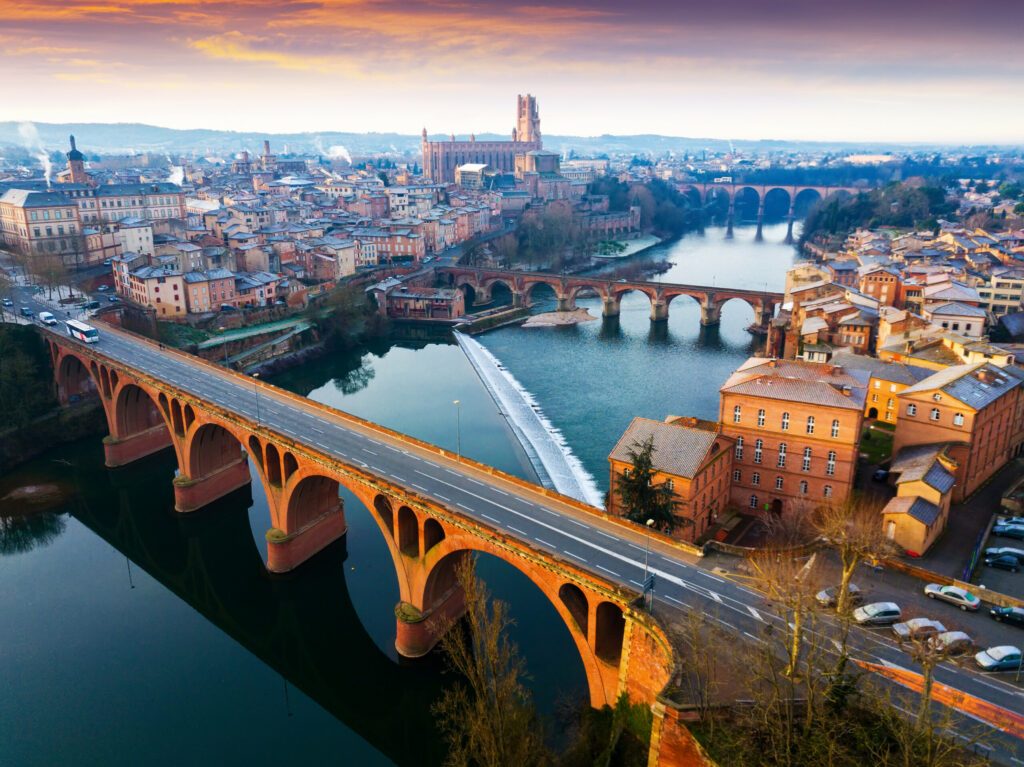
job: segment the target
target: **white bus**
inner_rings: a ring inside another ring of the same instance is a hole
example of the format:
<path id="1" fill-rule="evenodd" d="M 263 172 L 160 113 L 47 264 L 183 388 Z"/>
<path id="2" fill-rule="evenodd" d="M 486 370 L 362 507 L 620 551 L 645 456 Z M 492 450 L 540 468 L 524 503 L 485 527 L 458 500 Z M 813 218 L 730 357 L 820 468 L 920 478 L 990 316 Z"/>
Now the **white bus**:
<path id="1" fill-rule="evenodd" d="M 99 331 L 95 328 L 75 320 L 67 320 L 65 323 L 67 327 L 67 331 L 69 335 L 77 339 L 86 343 L 94 343 L 99 341 Z"/>

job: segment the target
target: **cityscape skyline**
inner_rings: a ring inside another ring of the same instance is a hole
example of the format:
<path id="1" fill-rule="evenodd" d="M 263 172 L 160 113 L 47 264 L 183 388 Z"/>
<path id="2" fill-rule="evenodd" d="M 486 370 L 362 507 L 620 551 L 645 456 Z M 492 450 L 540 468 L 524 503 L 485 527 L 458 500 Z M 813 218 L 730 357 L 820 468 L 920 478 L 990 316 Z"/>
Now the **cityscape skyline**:
<path id="1" fill-rule="evenodd" d="M 0 119 L 52 122 L 145 122 L 168 127 L 269 131 L 366 131 L 508 133 L 508 94 L 531 91 L 546 106 L 544 132 L 552 135 L 652 134 L 722 138 L 947 143 L 1018 143 L 1024 110 L 1020 96 L 1024 73 L 1015 32 L 1024 24 L 1024 8 L 990 0 L 967 9 L 950 3 L 905 2 L 894 8 L 874 0 L 855 8 L 833 7 L 824 12 L 801 0 L 766 9 L 751 1 L 723 8 L 679 6 L 647 0 L 632 4 L 627 14 L 610 2 L 527 4 L 424 2 L 411 7 L 399 2 L 283 2 L 246 0 L 242 15 L 236 3 L 139 0 L 116 2 L 24 0 L 0 6 L 0 39 L 5 45 L 10 76 Z M 979 120 L 970 103 L 997 102 L 1003 120 Z M 287 109 L 267 109 L 268 94 L 288 92 Z M 97 98 L 97 87 L 121 98 Z"/>

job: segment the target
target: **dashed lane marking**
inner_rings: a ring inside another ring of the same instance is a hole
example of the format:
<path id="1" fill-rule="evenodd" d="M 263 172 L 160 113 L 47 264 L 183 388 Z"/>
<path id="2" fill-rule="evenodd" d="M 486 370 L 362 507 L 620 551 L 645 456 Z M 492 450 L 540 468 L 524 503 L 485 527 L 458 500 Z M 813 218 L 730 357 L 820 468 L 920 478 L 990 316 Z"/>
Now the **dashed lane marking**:
<path id="1" fill-rule="evenodd" d="M 764 619 L 758 611 L 753 607 L 748 605 L 747 608 L 748 612 L 758 621 L 764 622 Z"/>
<path id="2" fill-rule="evenodd" d="M 525 537 L 529 535 L 524 531 L 519 529 L 511 525 L 507 525 L 508 529 Z"/>
<path id="3" fill-rule="evenodd" d="M 430 491 L 426 488 L 420 485 L 411 482 L 411 486 L 420 490 L 424 492 L 428 492 Z"/>
<path id="4" fill-rule="evenodd" d="M 377 455 L 379 454 L 375 452 L 366 448 L 361 448 L 363 451 L 372 455 Z"/>
<path id="5" fill-rule="evenodd" d="M 440 494 L 436 493 L 434 493 L 435 497 L 442 500 L 446 502 L 450 502 L 450 499 Z"/>
<path id="6" fill-rule="evenodd" d="M 570 551 L 566 550 L 565 549 L 564 553 L 586 563 L 589 561 L 584 558 Z"/>
<path id="7" fill-rule="evenodd" d="M 594 564 L 597 568 L 606 572 L 616 577 L 621 577 L 621 575 L 614 571 L 599 564 Z"/>
<path id="8" fill-rule="evenodd" d="M 482 517 L 488 520 L 497 524 L 500 524 L 499 520 L 486 514 L 481 514 Z"/>
<path id="9" fill-rule="evenodd" d="M 601 530 L 595 528 L 595 532 L 603 536 L 612 540 L 619 541 L 620 539 L 605 532 Z"/>
<path id="10" fill-rule="evenodd" d="M 555 548 L 554 545 L 549 542 L 538 537 L 534 537 L 534 540 L 543 545 L 551 548 Z"/>

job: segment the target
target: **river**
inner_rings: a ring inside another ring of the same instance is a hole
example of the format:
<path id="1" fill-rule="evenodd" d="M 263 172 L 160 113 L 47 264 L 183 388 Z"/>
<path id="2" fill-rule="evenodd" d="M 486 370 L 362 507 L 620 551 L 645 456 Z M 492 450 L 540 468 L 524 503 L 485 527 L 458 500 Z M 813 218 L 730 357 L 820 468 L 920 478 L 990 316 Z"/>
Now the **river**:
<path id="1" fill-rule="evenodd" d="M 12 508 L 0 501 L 0 727 L 4 764 L 43 765 L 66 762 L 102 765 L 266 762 L 433 765 L 443 760 L 443 747 L 428 708 L 451 679 L 437 657 L 414 663 L 399 662 L 392 646 L 397 585 L 389 555 L 375 525 L 357 500 L 346 495 L 347 541 L 292 575 L 271 578 L 262 568 L 269 514 L 257 485 L 187 518 L 173 512 L 173 457 L 164 453 L 115 472 L 104 468 L 99 437 L 52 451 L 0 479 L 0 499 L 20 486 L 54 485 L 59 495 L 45 511 L 31 516 L 1 516 Z M 748 306 L 728 303 L 719 328 L 700 329 L 698 306 L 680 298 L 672 303 L 669 322 L 651 326 L 646 296 L 625 296 L 620 319 L 559 328 L 504 328 L 478 338 L 533 398 L 600 490 L 607 488 L 607 455 L 632 416 L 716 415 L 718 385 L 758 344 L 744 329 L 754 318 Z M 460 348 L 444 333 L 409 331 L 364 351 L 314 362 L 274 378 L 273 383 L 453 450 L 526 478 L 536 479 L 530 459 Z M 585 701 L 585 677 L 570 636 L 551 605 L 529 581 L 510 566 L 485 555 L 479 569 L 492 592 L 511 605 L 514 638 L 528 662 L 531 688 L 550 726 L 559 703 Z M 765 227 L 765 242 L 754 243 L 752 228 L 738 228 L 732 241 L 714 228 L 637 256 L 674 262 L 662 280 L 779 290 L 793 255 L 782 226 Z M 597 299 L 578 302 L 600 316 Z"/>

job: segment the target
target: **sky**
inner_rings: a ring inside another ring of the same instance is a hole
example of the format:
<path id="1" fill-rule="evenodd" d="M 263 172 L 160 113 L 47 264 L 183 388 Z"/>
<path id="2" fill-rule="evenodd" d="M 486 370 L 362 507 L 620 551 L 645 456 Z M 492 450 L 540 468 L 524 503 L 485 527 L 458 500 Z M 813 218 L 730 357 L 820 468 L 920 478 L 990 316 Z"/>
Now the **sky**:
<path id="1" fill-rule="evenodd" d="M 1024 0 L 709 0 L 525 0 L 233 0 L 0 0 L 0 50 L 4 51 L 0 95 L 0 120 L 59 122 L 142 122 L 176 128 L 210 128 L 274 132 L 339 131 L 509 133 L 513 125 L 516 93 L 537 95 L 544 134 L 581 135 L 655 133 L 663 135 L 722 138 L 1024 144 Z"/>

